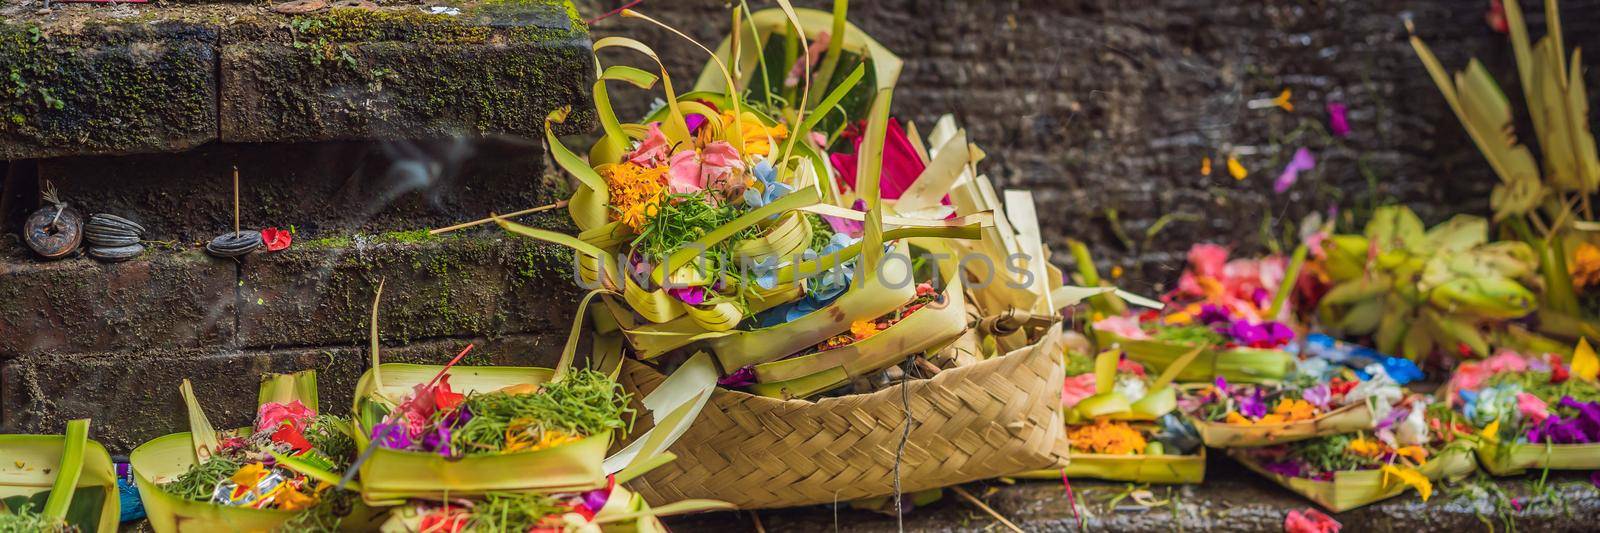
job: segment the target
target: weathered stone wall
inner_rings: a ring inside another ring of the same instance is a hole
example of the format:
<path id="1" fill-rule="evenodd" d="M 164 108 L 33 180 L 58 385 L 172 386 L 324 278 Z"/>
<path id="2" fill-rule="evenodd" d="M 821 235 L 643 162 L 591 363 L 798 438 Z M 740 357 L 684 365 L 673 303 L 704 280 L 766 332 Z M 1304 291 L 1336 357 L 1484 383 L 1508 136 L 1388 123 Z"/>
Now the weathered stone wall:
<path id="1" fill-rule="evenodd" d="M 1486 0 L 1354 0 L 1225 2 L 1212 0 L 877 0 L 851 2 L 851 20 L 907 60 L 894 101 L 897 116 L 924 124 L 951 112 L 992 158 L 981 168 L 1003 186 L 1033 189 L 1048 242 L 1059 251 L 1068 237 L 1088 241 L 1103 265 L 1124 265 L 1135 288 L 1174 279 L 1189 243 L 1202 240 L 1241 244 L 1247 251 L 1261 250 L 1263 227 L 1281 240 L 1285 223 L 1335 205 L 1348 214 L 1394 199 L 1410 203 L 1430 222 L 1458 212 L 1483 212 L 1494 177 L 1462 131 L 1413 53 L 1402 21 L 1407 15 L 1446 65 L 1460 69 L 1472 55 L 1481 58 L 1504 86 L 1515 107 L 1523 108 L 1506 39 L 1485 25 Z M 637 8 L 688 33 L 710 46 L 724 37 L 728 24 L 721 0 L 646 2 Z M 682 40 L 641 21 L 615 17 L 595 24 L 594 34 L 628 34 L 656 47 L 677 77 L 693 80 L 705 56 Z M 1600 50 L 1600 1 L 1563 1 L 1566 45 Z M 1320 165 L 1285 195 L 1273 195 L 1271 184 L 1296 147 L 1314 149 Z M 1208 178 L 1199 173 L 1202 156 L 1223 157 L 1235 150 L 1251 175 L 1236 183 L 1221 167 Z M 1346 102 L 1353 131 L 1347 140 L 1325 138 L 1327 101 Z M 1284 88 L 1292 89 L 1295 113 L 1246 107 L 1249 100 L 1271 98 Z M 1534 36 L 1544 35 L 1542 5 L 1523 0 Z M 577 2 L 586 13 L 604 13 L 622 2 L 588 0 Z M 796 1 L 796 5 L 828 8 L 830 1 Z M 649 98 L 634 100 L 622 113 L 638 110 Z"/>

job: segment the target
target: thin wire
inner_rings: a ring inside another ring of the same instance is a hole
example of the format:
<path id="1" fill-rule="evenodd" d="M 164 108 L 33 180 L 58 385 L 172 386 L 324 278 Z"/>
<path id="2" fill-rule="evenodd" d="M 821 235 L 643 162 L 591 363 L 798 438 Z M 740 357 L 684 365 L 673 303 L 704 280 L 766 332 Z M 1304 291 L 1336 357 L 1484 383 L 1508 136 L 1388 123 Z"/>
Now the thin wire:
<path id="1" fill-rule="evenodd" d="M 907 358 L 902 364 L 901 398 L 905 415 L 905 420 L 901 438 L 896 451 L 894 467 L 894 482 L 896 514 L 898 531 L 905 532 L 903 519 L 904 507 L 902 503 L 901 468 L 903 453 L 908 441 L 912 422 L 912 415 L 909 403 L 909 389 L 910 373 L 912 358 Z"/>

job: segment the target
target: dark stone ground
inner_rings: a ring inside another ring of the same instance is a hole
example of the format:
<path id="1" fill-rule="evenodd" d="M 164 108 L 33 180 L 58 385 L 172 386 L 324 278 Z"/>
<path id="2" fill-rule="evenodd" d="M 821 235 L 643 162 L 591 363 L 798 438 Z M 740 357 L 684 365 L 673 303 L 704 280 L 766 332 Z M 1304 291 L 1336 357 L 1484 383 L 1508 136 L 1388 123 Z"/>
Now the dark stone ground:
<path id="1" fill-rule="evenodd" d="M 1072 480 L 1082 526 L 1074 516 L 1061 481 L 1018 480 L 1014 485 L 996 481 L 964 485 L 965 489 L 1027 532 L 1120 531 L 1206 531 L 1281 532 L 1287 512 L 1315 505 L 1218 454 L 1212 454 L 1204 485 L 1136 487 L 1132 484 L 1084 480 Z M 1467 482 L 1439 487 L 1426 504 L 1413 492 L 1333 516 L 1349 532 L 1470 531 L 1507 531 L 1513 527 L 1526 531 L 1593 531 L 1594 510 L 1600 506 L 1600 491 L 1589 482 L 1587 473 L 1552 472 L 1547 482 L 1552 499 L 1517 512 L 1502 512 L 1493 505 L 1498 499 Z M 668 519 L 666 523 L 675 531 L 774 532 L 878 532 L 898 530 L 895 516 L 841 507 L 836 516 L 831 506 L 705 514 Z M 904 515 L 904 530 L 936 532 L 979 531 L 1008 531 L 988 515 L 948 490 L 941 500 Z M 1540 476 L 1536 473 L 1482 484 L 1498 488 L 1511 497 L 1527 498 Z M 1169 502 L 1146 509 L 1125 496 L 1113 505 L 1112 501 L 1136 488 L 1150 490 L 1155 500 Z"/>

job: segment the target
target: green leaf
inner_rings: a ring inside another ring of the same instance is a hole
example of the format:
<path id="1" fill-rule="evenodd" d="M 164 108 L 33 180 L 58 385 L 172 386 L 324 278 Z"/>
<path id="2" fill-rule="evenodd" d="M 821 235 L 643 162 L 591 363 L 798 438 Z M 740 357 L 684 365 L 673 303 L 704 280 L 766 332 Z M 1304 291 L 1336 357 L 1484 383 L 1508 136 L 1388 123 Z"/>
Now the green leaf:
<path id="1" fill-rule="evenodd" d="M 50 494 L 42 510 L 42 514 L 55 520 L 62 521 L 66 519 L 67 513 L 83 471 L 85 450 L 88 442 L 89 419 L 77 419 L 68 422 L 66 427 L 63 453 Z"/>

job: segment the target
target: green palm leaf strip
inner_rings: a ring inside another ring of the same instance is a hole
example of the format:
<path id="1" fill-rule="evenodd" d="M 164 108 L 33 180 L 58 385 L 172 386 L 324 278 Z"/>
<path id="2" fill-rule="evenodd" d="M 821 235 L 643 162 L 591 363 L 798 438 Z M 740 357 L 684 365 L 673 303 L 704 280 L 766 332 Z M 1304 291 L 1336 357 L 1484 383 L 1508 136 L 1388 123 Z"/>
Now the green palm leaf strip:
<path id="1" fill-rule="evenodd" d="M 76 419 L 67 423 L 64 441 L 64 449 L 55 480 L 42 512 L 44 516 L 56 523 L 64 523 L 83 470 L 88 431 L 90 423 L 89 419 Z"/>

